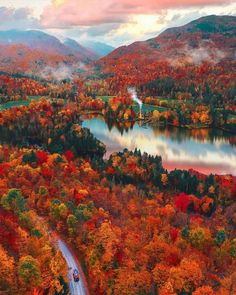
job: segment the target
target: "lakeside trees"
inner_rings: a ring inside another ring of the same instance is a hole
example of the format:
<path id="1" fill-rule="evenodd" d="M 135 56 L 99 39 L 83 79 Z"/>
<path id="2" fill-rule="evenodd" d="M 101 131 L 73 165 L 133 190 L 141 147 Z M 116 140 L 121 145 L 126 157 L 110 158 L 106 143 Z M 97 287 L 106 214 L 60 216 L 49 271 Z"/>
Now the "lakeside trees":
<path id="1" fill-rule="evenodd" d="M 0 181 L 1 209 L 4 215 L 4 223 L 9 222 L 6 214 L 12 214 L 14 222 L 11 228 L 15 229 L 15 224 L 20 223 L 21 228 L 18 232 L 19 237 L 14 238 L 6 232 L 1 240 L 4 248 L 9 244 L 14 251 L 19 251 L 20 255 L 18 274 L 24 289 L 24 277 L 28 282 L 28 288 L 42 290 L 58 273 L 55 260 L 57 256 L 52 257 L 48 248 L 37 246 L 47 239 L 42 232 L 35 227 L 34 220 L 31 216 L 35 212 L 44 216 L 57 231 L 67 237 L 67 241 L 82 255 L 86 266 L 89 284 L 92 294 L 120 293 L 124 295 L 128 292 L 150 294 L 152 289 L 161 294 L 198 294 L 202 291 L 217 294 L 230 294 L 234 287 L 233 272 L 235 265 L 235 210 L 234 201 L 236 189 L 236 178 L 229 176 L 207 176 L 186 171 L 176 170 L 168 173 L 162 166 L 161 157 L 153 157 L 147 154 L 142 154 L 137 150 L 133 152 L 126 150 L 112 155 L 108 161 L 84 158 L 70 151 L 65 151 L 59 155 L 38 149 L 20 149 L 16 147 L 1 146 L 0 151 Z M 32 282 L 27 275 L 28 267 L 32 268 Z M 53 273 L 48 277 L 43 276 L 46 270 Z M 10 251 L 2 255 L 13 257 Z M 29 260 L 25 269 L 24 263 Z"/>
<path id="2" fill-rule="evenodd" d="M 74 154 L 87 155 L 92 154 L 103 155 L 105 151 L 105 146 L 93 136 L 88 129 L 83 128 L 79 125 L 80 121 L 79 117 L 80 115 L 76 104 L 66 104 L 62 101 L 58 100 L 51 103 L 45 99 L 42 98 L 39 103 L 33 102 L 28 106 L 19 107 L 4 111 L 0 113 L 0 129 L 2 136 L 1 140 L 7 142 L 14 144 L 19 144 L 23 146 L 29 146 L 38 145 L 51 152 L 58 153 L 62 153 L 71 149 Z M 33 153 L 28 160 L 33 161 L 35 160 L 35 156 Z"/>
<path id="3" fill-rule="evenodd" d="M 13 101 L 26 100 L 28 95 L 29 96 L 33 96 L 44 95 L 48 93 L 47 88 L 46 86 L 32 79 L 28 78 L 15 78 L 8 75 L 0 75 L 0 103 L 5 103 L 9 101 Z"/>
<path id="4" fill-rule="evenodd" d="M 160 156 L 154 157 L 136 150 L 113 153 L 106 162 L 102 158 L 106 148 L 88 130 L 81 127 L 80 122 L 78 104 L 59 100 L 51 100 L 42 99 L 29 105 L 0 112 L 0 128 L 4 144 L 0 146 L 0 205 L 1 271 L 6 280 L 0 280 L 0 288 L 7 294 L 27 294 L 49 290 L 49 294 L 58 294 L 66 285 L 66 273 L 65 262 L 53 246 L 44 232 L 37 224 L 38 215 L 43 216 L 53 229 L 62 234 L 83 259 L 86 267 L 91 294 L 149 294 L 154 291 L 160 294 L 198 294 L 202 291 L 219 295 L 228 294 L 235 289 L 234 276 L 236 251 L 235 232 L 235 207 L 236 179 L 232 176 L 206 176 L 193 171 L 175 170 L 168 172 L 163 168 Z M 124 115 L 131 108 L 132 100 L 120 98 L 113 99 L 105 107 L 114 116 Z M 204 112 L 204 107 L 198 110 Z M 121 103 L 126 106 L 121 108 Z"/>

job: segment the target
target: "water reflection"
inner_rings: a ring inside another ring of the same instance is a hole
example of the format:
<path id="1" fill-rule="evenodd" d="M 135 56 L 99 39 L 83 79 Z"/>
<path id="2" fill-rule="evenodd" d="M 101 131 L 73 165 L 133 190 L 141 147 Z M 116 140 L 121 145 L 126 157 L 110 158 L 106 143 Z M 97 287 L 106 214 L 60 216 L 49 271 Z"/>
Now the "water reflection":
<path id="1" fill-rule="evenodd" d="M 226 134 L 224 131 L 207 129 L 191 130 L 175 128 L 166 128 L 143 126 L 136 123 L 129 123 L 122 126 L 117 123 L 105 123 L 101 117 L 94 118 L 88 118 L 83 122 L 83 126 L 90 128 L 91 132 L 99 139 L 104 142 L 107 148 L 106 158 L 115 151 L 120 151 L 126 148 L 133 150 L 137 148 L 144 152 L 154 155 L 161 155 L 163 160 L 163 165 L 169 170 L 176 169 L 194 169 L 204 173 L 231 174 L 236 175 L 236 149 L 235 145 L 236 139 L 234 135 Z"/>

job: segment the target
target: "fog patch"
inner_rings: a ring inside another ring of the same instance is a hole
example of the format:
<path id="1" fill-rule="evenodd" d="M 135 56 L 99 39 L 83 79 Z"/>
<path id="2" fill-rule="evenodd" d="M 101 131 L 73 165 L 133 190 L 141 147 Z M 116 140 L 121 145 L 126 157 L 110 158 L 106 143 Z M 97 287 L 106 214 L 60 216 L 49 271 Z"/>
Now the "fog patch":
<path id="1" fill-rule="evenodd" d="M 212 48 L 202 47 L 198 47 L 200 48 L 192 49 L 188 49 L 189 55 L 189 56 L 192 60 L 192 64 L 193 63 L 197 65 L 202 64 L 202 63 L 207 61 L 211 63 L 216 64 L 226 57 L 226 54 L 222 51 L 217 48 Z"/>
<path id="2" fill-rule="evenodd" d="M 178 56 L 176 57 L 168 58 L 168 62 L 174 67 L 182 65 L 183 63 L 188 64 L 192 64 L 199 65 L 205 62 L 210 62 L 208 63 L 216 64 L 223 60 L 223 59 L 227 57 L 227 53 L 217 48 L 214 42 L 209 41 L 207 42 L 200 42 L 197 47 L 193 47 L 186 43 L 183 47 L 178 50 Z"/>
<path id="3" fill-rule="evenodd" d="M 82 72 L 87 70 L 87 66 L 83 63 L 82 62 L 78 62 L 78 63 L 71 65 L 59 64 L 59 65 L 55 67 L 47 66 L 44 67 L 39 75 L 42 79 L 60 81 L 66 79 L 73 79 L 74 75 L 77 73 Z"/>

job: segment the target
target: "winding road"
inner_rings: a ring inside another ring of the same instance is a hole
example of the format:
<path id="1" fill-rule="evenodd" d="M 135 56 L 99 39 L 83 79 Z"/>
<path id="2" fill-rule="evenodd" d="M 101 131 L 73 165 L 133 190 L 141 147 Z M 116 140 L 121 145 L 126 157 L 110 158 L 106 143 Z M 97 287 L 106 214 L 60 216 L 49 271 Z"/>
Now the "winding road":
<path id="1" fill-rule="evenodd" d="M 48 225 L 45 221 L 43 217 L 38 217 L 35 221 L 35 223 L 38 229 L 44 232 L 44 234 L 48 235 L 52 243 L 57 247 L 58 247 L 62 254 L 67 264 L 68 268 L 69 285 L 70 293 L 72 295 L 89 295 L 86 279 L 81 266 L 75 255 L 72 254 L 72 251 L 66 244 L 58 235 L 58 234 L 50 230 Z M 74 268 L 78 270 L 80 279 L 79 282 L 74 282 L 73 276 L 73 272 Z"/>
<path id="2" fill-rule="evenodd" d="M 89 295 L 88 287 L 87 286 L 86 279 L 81 266 L 79 262 L 72 253 L 68 246 L 58 237 L 58 235 L 50 230 L 48 225 L 44 219 L 43 217 L 38 217 L 35 221 L 36 226 L 37 226 L 40 231 L 44 231 L 44 233 L 48 235 L 51 241 L 58 246 L 64 257 L 66 261 L 68 268 L 68 275 L 70 282 L 69 286 L 71 295 Z M 34 99 L 39 100 L 40 96 L 36 97 L 30 97 L 30 100 L 26 101 L 10 102 L 5 104 L 1 104 L 0 107 L 0 112 L 5 109 L 8 109 L 15 106 L 27 105 Z M 80 279 L 79 282 L 74 282 L 73 276 L 73 272 L 74 268 L 78 270 Z"/>
<path id="3" fill-rule="evenodd" d="M 64 257 L 68 266 L 69 271 L 68 272 L 70 283 L 69 288 L 70 286 L 70 291 L 71 295 L 88 295 L 88 293 L 87 289 L 83 280 L 84 275 L 83 275 L 81 267 L 76 261 L 73 256 L 66 244 L 61 240 L 60 239 L 58 241 L 57 240 L 58 246 Z M 77 269 L 79 273 L 80 278 L 79 282 L 74 282 L 73 277 L 73 270 L 76 269 Z"/>

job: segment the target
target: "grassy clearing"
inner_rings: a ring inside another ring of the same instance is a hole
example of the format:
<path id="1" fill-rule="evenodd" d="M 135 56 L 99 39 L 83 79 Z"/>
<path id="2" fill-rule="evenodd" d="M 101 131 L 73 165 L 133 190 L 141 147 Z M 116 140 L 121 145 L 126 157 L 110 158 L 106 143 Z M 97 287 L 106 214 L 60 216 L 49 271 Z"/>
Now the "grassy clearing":
<path id="1" fill-rule="evenodd" d="M 155 106 L 146 104 L 143 104 L 142 107 L 142 111 L 143 113 L 152 112 L 155 110 L 158 110 L 159 112 L 163 112 L 167 110 L 166 108 L 162 107 Z M 135 112 L 139 112 L 139 108 L 138 104 L 135 104 L 133 107 L 133 108 Z"/>
<path id="2" fill-rule="evenodd" d="M 171 97 L 166 97 L 154 96 L 154 99 L 158 99 L 160 101 L 165 101 L 171 103 L 175 103 L 180 104 L 184 102 L 186 104 L 192 104 L 194 103 L 193 99 L 184 100 L 180 100 L 169 98 Z"/>
<path id="3" fill-rule="evenodd" d="M 26 106 L 30 104 L 33 100 L 37 101 L 43 96 L 30 96 L 28 100 L 22 101 L 12 101 L 2 104 L 0 104 L 0 111 L 3 110 L 9 109 L 13 107 L 24 106 Z M 48 97 L 46 97 L 46 99 L 51 99 Z"/>
<path id="4" fill-rule="evenodd" d="M 96 96 L 96 98 L 101 98 L 103 101 L 104 102 L 108 101 L 112 98 L 116 96 Z"/>
<path id="5" fill-rule="evenodd" d="M 142 110 L 143 113 L 152 112 L 155 110 L 158 110 L 159 112 L 163 112 L 167 110 L 165 107 L 160 107 L 152 105 L 144 104 L 143 103 Z M 101 98 L 104 102 L 108 101 L 107 102 L 112 98 L 115 96 L 97 96 L 97 98 Z M 139 107 L 137 103 L 134 103 L 133 108 L 133 109 L 136 113 L 139 112 Z"/>
<path id="6" fill-rule="evenodd" d="M 23 101 L 11 101 L 4 104 L 0 104 L 0 111 L 3 110 L 9 109 L 13 107 L 23 106 L 27 106 L 28 105 L 34 100 L 38 101 L 42 96 L 31 96 L 30 95 L 29 100 Z M 152 112 L 155 110 L 158 110 L 159 112 L 163 112 L 167 110 L 165 107 L 160 107 L 152 105 L 144 104 L 143 103 L 142 110 L 143 113 Z M 109 101 L 113 96 L 99 96 L 96 98 L 100 97 L 105 103 L 105 101 Z M 137 103 L 134 103 L 133 108 L 133 109 L 137 114 L 139 111 L 139 107 Z M 49 99 L 51 99 L 52 98 L 46 97 L 44 98 Z"/>

